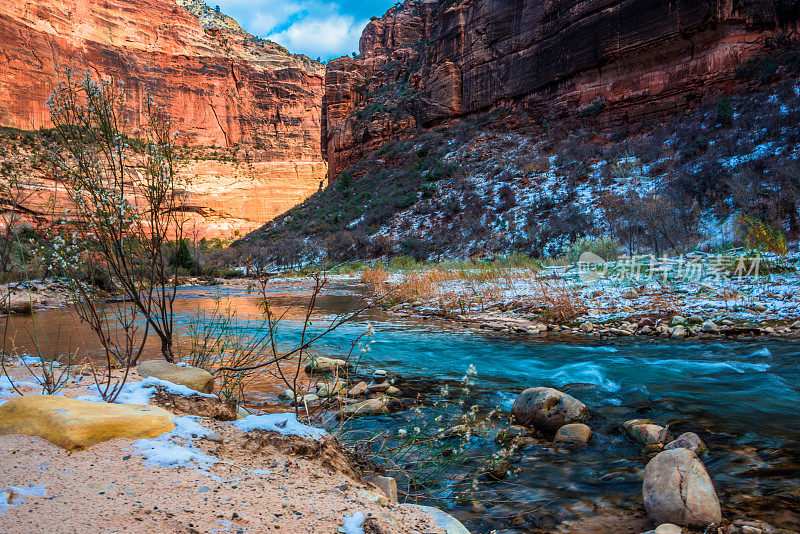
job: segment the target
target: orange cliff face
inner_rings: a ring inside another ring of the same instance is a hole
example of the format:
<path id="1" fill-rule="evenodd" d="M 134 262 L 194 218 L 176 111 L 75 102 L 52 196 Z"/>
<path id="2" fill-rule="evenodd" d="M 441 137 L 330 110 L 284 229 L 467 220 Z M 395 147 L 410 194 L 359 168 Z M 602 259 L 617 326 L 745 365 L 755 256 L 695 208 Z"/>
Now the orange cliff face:
<path id="1" fill-rule="evenodd" d="M 207 149 L 188 159 L 181 172 L 192 178 L 189 198 L 196 217 L 197 235 L 209 237 L 232 237 L 237 230 L 243 233 L 257 227 L 317 191 L 327 171 L 321 155 L 321 110 L 324 87 L 324 66 L 305 57 L 292 55 L 277 44 L 247 35 L 231 18 L 215 13 L 198 0 L 104 0 L 44 0 L 0 3 L 0 126 L 29 131 L 51 126 L 46 103 L 62 67 L 71 67 L 78 72 L 88 71 L 95 77 L 123 84 L 126 117 L 134 134 L 144 120 L 144 101 L 149 95 L 170 114 L 182 145 L 220 148 L 226 158 L 209 157 Z"/>

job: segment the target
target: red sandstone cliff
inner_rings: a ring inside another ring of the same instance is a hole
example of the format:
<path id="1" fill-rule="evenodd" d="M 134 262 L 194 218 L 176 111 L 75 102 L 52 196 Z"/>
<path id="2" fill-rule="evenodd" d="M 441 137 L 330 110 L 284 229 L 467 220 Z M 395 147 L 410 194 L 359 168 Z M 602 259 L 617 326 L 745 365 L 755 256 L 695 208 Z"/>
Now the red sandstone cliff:
<path id="1" fill-rule="evenodd" d="M 732 69 L 747 56 L 769 45 L 783 25 L 793 23 L 797 15 L 794 3 L 769 0 L 675 0 L 521 0 L 510 2 L 483 0 L 440 1 L 434 0 L 409 0 L 369 23 L 360 40 L 360 57 L 331 60 L 326 69 L 323 121 L 326 133 L 323 143 L 331 178 L 388 139 L 413 129 L 503 106 L 559 117 L 603 113 L 607 120 L 620 121 L 675 112 L 700 99 L 717 86 L 732 81 Z"/>
<path id="2" fill-rule="evenodd" d="M 271 159 L 319 159 L 319 131 L 323 68 L 321 64 L 290 54 L 274 43 L 258 40 L 240 30 L 205 27 L 200 19 L 171 0 L 67 0 L 63 1 L 21 1 L 0 3 L 0 100 L 0 125 L 31 130 L 50 124 L 45 101 L 52 90 L 57 65 L 86 69 L 100 77 L 124 82 L 134 122 L 138 121 L 143 99 L 147 93 L 165 106 L 190 144 L 230 146 L 244 141 L 265 147 Z"/>
<path id="3" fill-rule="evenodd" d="M 198 235 L 230 237 L 237 231 L 249 231 L 298 203 L 318 189 L 326 171 L 320 148 L 324 66 L 303 56 L 292 55 L 277 44 L 250 36 L 228 17 L 215 12 L 198 0 L 111 0 L 21 1 L 0 3 L 0 125 L 29 131 L 50 125 L 46 99 L 51 94 L 59 67 L 89 70 L 94 77 L 124 83 L 127 112 L 134 130 L 141 121 L 144 98 L 149 94 L 170 113 L 181 144 L 226 147 L 225 158 L 207 157 L 209 151 L 199 151 L 182 171 L 194 178 L 190 199 L 198 216 Z"/>

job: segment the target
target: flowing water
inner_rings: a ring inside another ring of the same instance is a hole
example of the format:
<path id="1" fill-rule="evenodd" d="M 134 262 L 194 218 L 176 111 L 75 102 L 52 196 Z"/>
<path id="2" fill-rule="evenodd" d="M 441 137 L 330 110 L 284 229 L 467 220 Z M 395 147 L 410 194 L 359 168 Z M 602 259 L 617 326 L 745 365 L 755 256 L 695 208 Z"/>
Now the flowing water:
<path id="1" fill-rule="evenodd" d="M 477 383 L 467 402 L 508 412 L 516 395 L 528 386 L 551 386 L 577 397 L 593 410 L 589 424 L 596 433 L 589 447 L 567 449 L 543 442 L 516 455 L 510 478 L 495 482 L 482 480 L 475 497 L 484 507 L 444 500 L 434 503 L 448 510 L 474 530 L 513 529 L 507 532 L 528 532 L 558 528 L 573 530 L 632 531 L 644 524 L 641 496 L 642 471 L 648 459 L 620 430 L 621 423 L 631 418 L 649 418 L 661 424 L 669 423 L 674 435 L 691 430 L 701 436 L 712 451 L 704 460 L 721 500 L 725 517 L 755 517 L 785 528 L 797 528 L 800 517 L 800 344 L 776 341 L 714 342 L 645 340 L 602 342 L 550 342 L 533 338 L 501 336 L 415 319 L 402 319 L 377 312 L 330 334 L 318 351 L 338 356 L 371 320 L 375 328 L 372 349 L 361 360 L 362 369 L 384 368 L 403 377 L 398 387 L 420 392 L 420 384 L 429 384 L 431 392 L 441 383 L 459 380 L 471 363 L 478 370 Z M 57 323 L 83 351 L 91 351 L 91 335 L 68 315 L 44 311 L 36 319 L 54 335 Z M 177 308 L 179 324 L 185 324 L 198 308 L 209 309 L 220 290 L 213 288 L 183 288 Z M 365 431 L 404 426 L 406 413 L 397 414 L 360 418 L 353 429 Z M 324 316 L 341 311 L 354 297 L 349 289 L 340 286 L 320 301 L 319 313 Z M 222 291 L 242 316 L 259 313 L 255 297 L 240 289 L 226 287 Z M 282 338 L 290 342 L 300 330 L 299 310 L 289 313 L 280 330 Z M 274 290 L 278 306 L 290 307 L 299 293 L 282 288 Z M 14 321 L 20 347 L 32 326 L 29 319 Z M 627 519 L 608 525 L 587 523 L 589 517 L 622 516 Z M 266 384 L 253 394 L 253 399 L 272 400 L 276 388 Z M 497 448 L 490 440 L 480 446 L 489 453 Z"/>

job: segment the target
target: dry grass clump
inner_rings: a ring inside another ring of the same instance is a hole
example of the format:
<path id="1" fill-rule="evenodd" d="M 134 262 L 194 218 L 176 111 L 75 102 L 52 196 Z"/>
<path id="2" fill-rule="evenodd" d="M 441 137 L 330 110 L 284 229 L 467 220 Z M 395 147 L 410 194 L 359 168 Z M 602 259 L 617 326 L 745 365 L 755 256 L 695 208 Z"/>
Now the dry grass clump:
<path id="1" fill-rule="evenodd" d="M 660 290 L 655 291 L 648 295 L 644 295 L 647 299 L 647 304 L 642 308 L 650 311 L 649 315 L 666 320 L 677 314 L 681 304 L 681 300 L 673 290 L 665 287 Z"/>
<path id="2" fill-rule="evenodd" d="M 377 265 L 365 271 L 364 271 L 361 277 L 361 282 L 370 285 L 373 291 L 378 291 L 388 278 L 389 274 L 382 265 Z"/>
<path id="3" fill-rule="evenodd" d="M 569 286 L 564 280 L 537 276 L 534 281 L 539 291 L 527 298 L 533 308 L 537 308 L 543 319 L 558 322 L 568 322 L 573 321 L 580 316 L 585 315 L 588 311 L 587 303 L 579 291 Z"/>

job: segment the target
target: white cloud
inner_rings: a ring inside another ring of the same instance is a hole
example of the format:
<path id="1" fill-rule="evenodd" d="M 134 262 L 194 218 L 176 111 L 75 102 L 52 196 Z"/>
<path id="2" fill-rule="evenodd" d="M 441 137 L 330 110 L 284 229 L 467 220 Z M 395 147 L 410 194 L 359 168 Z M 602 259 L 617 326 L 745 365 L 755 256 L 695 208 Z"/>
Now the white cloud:
<path id="1" fill-rule="evenodd" d="M 359 38 L 368 21 L 362 17 L 354 16 L 343 12 L 341 4 L 337 2 L 333 3 L 321 0 L 216 0 L 219 4 L 222 11 L 234 17 L 250 33 L 276 41 L 292 52 L 305 54 L 311 57 L 331 58 L 357 51 Z"/>
<path id="2" fill-rule="evenodd" d="M 368 20 L 356 21 L 350 16 L 336 15 L 320 19 L 308 17 L 293 24 L 288 28 L 281 32 L 270 34 L 269 38 L 279 43 L 291 51 L 299 51 L 311 57 L 321 56 L 328 57 L 343 55 L 349 52 L 358 50 L 358 44 L 363 28 L 367 25 Z"/>

